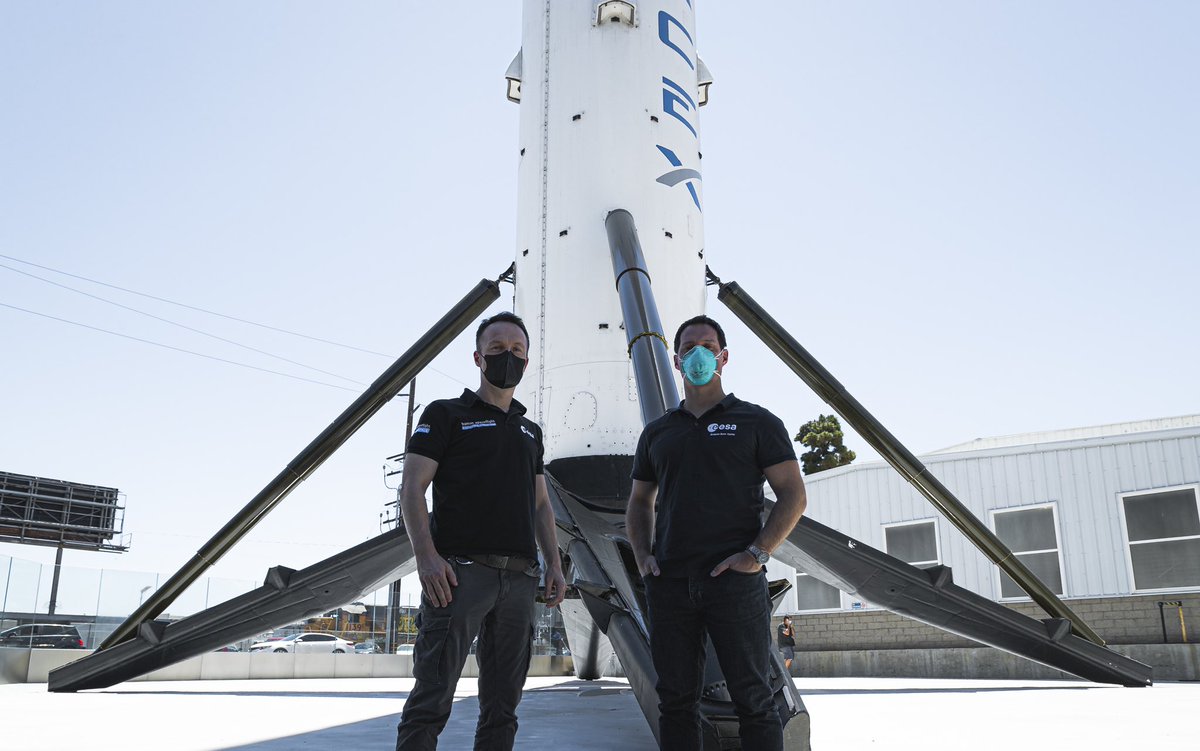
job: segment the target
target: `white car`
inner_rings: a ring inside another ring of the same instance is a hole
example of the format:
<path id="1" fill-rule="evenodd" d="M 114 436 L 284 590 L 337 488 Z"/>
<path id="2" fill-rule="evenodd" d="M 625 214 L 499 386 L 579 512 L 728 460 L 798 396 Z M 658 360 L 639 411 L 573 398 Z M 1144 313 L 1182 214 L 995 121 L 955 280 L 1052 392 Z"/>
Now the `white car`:
<path id="1" fill-rule="evenodd" d="M 412 656 L 414 653 L 414 644 L 402 644 L 397 646 L 395 650 L 395 654 L 400 655 L 405 655 Z"/>
<path id="2" fill-rule="evenodd" d="M 332 653 L 336 654 L 353 653 L 354 649 L 353 643 L 332 634 L 316 632 L 309 632 L 295 635 L 280 640 L 260 642 L 252 644 L 250 650 L 253 654 L 265 652 L 302 654 L 309 653 Z"/>

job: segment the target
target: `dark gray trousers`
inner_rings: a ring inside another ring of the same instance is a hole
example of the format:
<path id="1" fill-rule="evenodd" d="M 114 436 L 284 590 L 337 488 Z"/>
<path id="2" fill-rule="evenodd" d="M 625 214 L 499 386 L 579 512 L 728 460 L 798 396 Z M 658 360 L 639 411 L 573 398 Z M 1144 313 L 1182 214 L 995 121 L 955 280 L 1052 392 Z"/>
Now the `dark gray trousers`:
<path id="1" fill-rule="evenodd" d="M 480 710 L 473 747 L 477 751 L 511 751 L 518 725 L 516 712 L 529 664 L 533 632 L 533 617 L 538 579 L 522 573 L 497 569 L 451 557 L 458 583 L 446 608 L 437 608 L 423 595 L 412 669 L 417 683 L 406 701 L 398 730 L 397 751 L 433 751 L 451 712 L 455 689 L 474 639 L 478 636 L 476 651 L 479 666 L 478 695 Z"/>

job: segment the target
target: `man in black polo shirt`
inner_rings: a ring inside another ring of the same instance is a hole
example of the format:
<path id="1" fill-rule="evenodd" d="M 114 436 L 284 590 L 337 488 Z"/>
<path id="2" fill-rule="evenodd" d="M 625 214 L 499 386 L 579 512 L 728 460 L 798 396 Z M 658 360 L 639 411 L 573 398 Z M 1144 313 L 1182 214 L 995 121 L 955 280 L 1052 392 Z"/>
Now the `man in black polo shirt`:
<path id="1" fill-rule="evenodd" d="M 474 360 L 481 372 L 479 388 L 454 399 L 434 401 L 425 409 L 407 447 L 400 501 L 407 534 L 413 546 L 423 592 L 413 669 L 416 684 L 406 701 L 398 732 L 397 751 L 433 750 L 450 714 L 455 688 L 473 641 L 478 634 L 479 695 L 480 712 L 474 746 L 477 751 L 511 750 L 517 728 L 516 712 L 530 658 L 534 605 L 539 574 L 537 547 L 545 560 L 545 598 L 548 608 L 558 605 L 566 594 L 552 511 L 544 478 L 542 433 L 538 425 L 524 417 L 525 408 L 512 397 L 527 362 L 528 334 L 519 316 L 502 312 L 482 322 L 477 330 Z M 426 510 L 425 491 L 433 483 L 432 515 Z"/>
<path id="2" fill-rule="evenodd" d="M 645 427 L 636 450 L 626 528 L 645 584 L 652 657 L 658 676 L 661 749 L 672 751 L 693 751 L 701 747 L 698 705 L 702 689 L 705 634 L 711 639 L 739 719 L 743 750 L 782 749 L 782 727 L 770 685 L 770 603 L 763 564 L 798 522 L 806 506 L 804 487 L 791 440 L 782 422 L 765 409 L 724 393 L 720 375 L 729 359 L 724 332 L 716 321 L 699 315 L 681 325 L 675 336 L 675 365 L 684 375 L 684 402 Z M 778 499 L 764 527 L 761 521 L 764 477 Z"/>

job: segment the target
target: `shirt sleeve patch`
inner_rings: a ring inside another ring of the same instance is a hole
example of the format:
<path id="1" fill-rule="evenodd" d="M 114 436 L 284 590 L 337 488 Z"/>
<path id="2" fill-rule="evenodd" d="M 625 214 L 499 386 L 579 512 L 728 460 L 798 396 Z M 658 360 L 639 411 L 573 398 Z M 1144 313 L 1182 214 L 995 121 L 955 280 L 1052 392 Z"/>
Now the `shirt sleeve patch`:
<path id="1" fill-rule="evenodd" d="M 421 415 L 410 439 L 406 451 L 427 457 L 440 462 L 447 448 L 452 431 L 448 426 L 449 417 L 443 400 L 437 400 L 430 404 Z M 439 427 L 437 431 L 432 430 L 435 425 Z"/>

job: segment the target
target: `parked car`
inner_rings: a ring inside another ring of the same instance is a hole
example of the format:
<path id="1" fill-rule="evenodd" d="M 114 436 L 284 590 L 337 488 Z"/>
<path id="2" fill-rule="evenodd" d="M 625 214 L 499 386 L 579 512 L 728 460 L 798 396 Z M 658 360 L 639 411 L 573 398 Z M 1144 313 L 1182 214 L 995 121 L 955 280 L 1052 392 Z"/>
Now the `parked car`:
<path id="1" fill-rule="evenodd" d="M 414 644 L 401 644 L 396 647 L 395 654 L 412 656 L 414 653 Z"/>
<path id="2" fill-rule="evenodd" d="M 80 649 L 84 648 L 84 642 L 75 626 L 56 624 L 27 624 L 0 632 L 0 647 L 47 648 Z"/>
<path id="3" fill-rule="evenodd" d="M 338 654 L 352 652 L 354 648 L 353 644 L 332 634 L 316 632 L 309 632 L 294 635 L 280 640 L 259 642 L 251 645 L 251 653 L 262 652 L 303 654 L 307 653 L 333 653 Z"/>
<path id="4" fill-rule="evenodd" d="M 382 651 L 374 640 L 367 640 L 354 645 L 354 652 L 357 654 L 371 654 L 378 653 Z"/>

